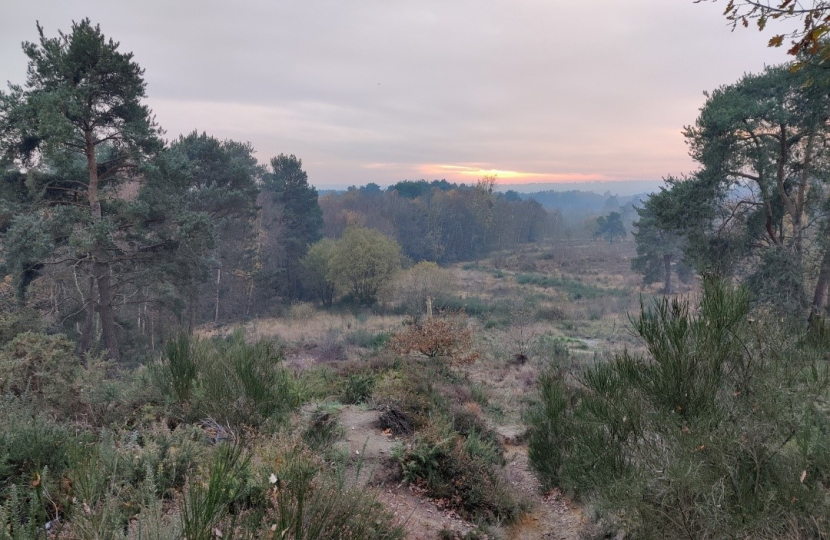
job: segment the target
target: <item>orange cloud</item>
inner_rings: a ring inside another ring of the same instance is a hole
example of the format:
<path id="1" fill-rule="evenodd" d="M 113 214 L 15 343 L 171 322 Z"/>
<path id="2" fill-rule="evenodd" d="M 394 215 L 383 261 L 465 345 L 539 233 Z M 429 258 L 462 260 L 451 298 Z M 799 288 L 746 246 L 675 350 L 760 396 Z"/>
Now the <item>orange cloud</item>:
<path id="1" fill-rule="evenodd" d="M 609 177 L 599 174 L 571 173 L 545 173 L 502 170 L 494 168 L 485 168 L 485 164 L 452 165 L 448 164 L 427 164 L 419 167 L 419 171 L 426 176 L 435 177 L 445 177 L 455 180 L 463 180 L 473 178 L 477 179 L 486 176 L 494 176 L 503 183 L 521 183 L 530 181 L 541 183 L 596 181 L 610 180 Z"/>

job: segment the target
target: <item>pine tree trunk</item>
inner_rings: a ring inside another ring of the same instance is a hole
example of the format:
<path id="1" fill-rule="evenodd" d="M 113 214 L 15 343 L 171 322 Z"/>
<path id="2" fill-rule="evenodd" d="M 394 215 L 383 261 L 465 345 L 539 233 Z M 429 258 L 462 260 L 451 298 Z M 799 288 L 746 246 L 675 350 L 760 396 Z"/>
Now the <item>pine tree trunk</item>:
<path id="1" fill-rule="evenodd" d="M 91 274 L 89 280 L 88 296 L 85 300 L 86 304 L 84 308 L 85 316 L 84 326 L 81 332 L 80 343 L 80 349 L 83 353 L 89 351 L 91 347 L 93 338 L 95 313 L 96 309 L 96 304 L 92 299 L 95 293 L 94 288 L 95 283 L 94 278 Z"/>
<path id="2" fill-rule="evenodd" d="M 672 294 L 671 279 L 671 269 L 672 255 L 666 253 L 663 258 L 665 269 L 665 277 L 664 294 L 668 295 Z"/>
<path id="3" fill-rule="evenodd" d="M 220 296 L 221 274 L 221 268 L 217 268 L 217 271 L 215 285 L 215 299 L 214 320 L 214 324 L 218 324 L 219 320 L 220 304 Z"/>
<path id="4" fill-rule="evenodd" d="M 816 286 L 811 312 L 810 318 L 822 317 L 825 306 L 827 305 L 828 289 L 830 289 L 830 246 L 825 250 Z"/>
<path id="5" fill-rule="evenodd" d="M 94 264 L 94 270 L 99 296 L 98 310 L 101 321 L 102 338 L 107 351 L 107 357 L 113 360 L 117 360 L 119 355 L 114 317 L 114 312 L 112 304 L 113 300 L 113 296 L 110 275 L 110 267 L 109 263 L 96 261 Z"/>
<path id="6" fill-rule="evenodd" d="M 104 344 L 107 349 L 107 356 L 112 359 L 117 359 L 119 355 L 116 337 L 116 327 L 114 319 L 114 311 L 112 306 L 113 296 L 110 274 L 110 266 L 105 250 L 98 246 L 93 252 L 93 274 L 98 290 L 98 304 L 97 308 L 101 321 L 102 335 Z M 93 221 L 98 222 L 103 218 L 99 196 L 99 181 L 93 133 L 91 129 L 85 132 L 85 139 L 86 145 L 85 152 L 87 160 L 89 181 L 87 196 Z"/>

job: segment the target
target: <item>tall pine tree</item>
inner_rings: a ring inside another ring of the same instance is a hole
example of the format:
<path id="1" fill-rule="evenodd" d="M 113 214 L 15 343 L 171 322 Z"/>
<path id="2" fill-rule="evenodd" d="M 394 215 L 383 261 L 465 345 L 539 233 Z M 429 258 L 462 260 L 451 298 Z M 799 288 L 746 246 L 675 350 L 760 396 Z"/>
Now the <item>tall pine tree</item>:
<path id="1" fill-rule="evenodd" d="M 82 222 L 88 233 L 77 261 L 86 277 L 87 296 L 84 307 L 86 318 L 82 332 L 81 345 L 84 350 L 91 346 L 95 315 L 99 317 L 102 339 L 110 357 L 117 358 L 119 353 L 113 305 L 112 268 L 117 250 L 114 238 L 119 232 L 116 220 L 111 219 L 106 208 L 115 199 L 118 188 L 141 163 L 160 149 L 162 144 L 149 109 L 140 102 L 146 96 L 143 70 L 132 60 L 132 53 L 120 53 L 118 43 L 104 37 L 99 27 L 86 19 L 72 25 L 71 32 L 49 39 L 38 24 L 39 39 L 37 43 L 24 43 L 23 50 L 29 59 L 28 76 L 24 86 L 11 85 L 8 93 L 0 94 L 0 141 L 6 156 L 41 172 L 45 183 L 41 189 L 51 190 L 66 208 L 64 213 Z"/>
<path id="2" fill-rule="evenodd" d="M 271 170 L 264 175 L 264 187 L 276 206 L 277 220 L 275 231 L 279 236 L 280 251 L 276 263 L 277 272 L 274 276 L 273 284 L 281 294 L 289 298 L 296 298 L 301 294 L 302 260 L 310 245 L 322 238 L 322 212 L 319 206 L 317 190 L 308 184 L 307 174 L 302 168 L 302 161 L 292 154 L 288 156 L 281 154 L 270 161 Z"/>

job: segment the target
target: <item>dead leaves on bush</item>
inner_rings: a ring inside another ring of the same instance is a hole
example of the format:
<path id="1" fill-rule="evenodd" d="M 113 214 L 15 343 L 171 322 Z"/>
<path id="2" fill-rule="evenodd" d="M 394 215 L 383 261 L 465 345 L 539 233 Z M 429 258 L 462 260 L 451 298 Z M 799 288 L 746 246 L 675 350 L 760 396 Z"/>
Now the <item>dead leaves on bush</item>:
<path id="1" fill-rule="evenodd" d="M 406 355 L 414 351 L 430 358 L 446 358 L 455 363 L 465 364 L 470 363 L 479 358 L 480 354 L 472 349 L 472 331 L 461 322 L 455 319 L 434 317 L 421 321 L 413 322 L 404 330 L 394 335 L 390 340 L 389 345 L 392 350 L 399 354 Z"/>

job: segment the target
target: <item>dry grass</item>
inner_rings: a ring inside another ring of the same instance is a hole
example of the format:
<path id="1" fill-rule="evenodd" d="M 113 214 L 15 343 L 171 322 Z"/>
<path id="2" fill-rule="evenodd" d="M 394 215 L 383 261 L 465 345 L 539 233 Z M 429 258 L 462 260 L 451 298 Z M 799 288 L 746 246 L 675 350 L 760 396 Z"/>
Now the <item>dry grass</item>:
<path id="1" fill-rule="evenodd" d="M 375 333 L 397 331 L 405 320 L 403 316 L 391 315 L 360 317 L 350 314 L 338 314 L 315 309 L 311 315 L 307 314 L 309 304 L 303 304 L 303 317 L 270 318 L 251 321 L 242 326 L 246 339 L 253 341 L 264 339 L 275 339 L 289 346 L 296 347 L 320 344 L 332 335 L 341 336 L 359 330 Z M 227 336 L 239 329 L 239 325 L 228 325 L 217 328 L 206 328 L 199 331 L 199 337 Z"/>

